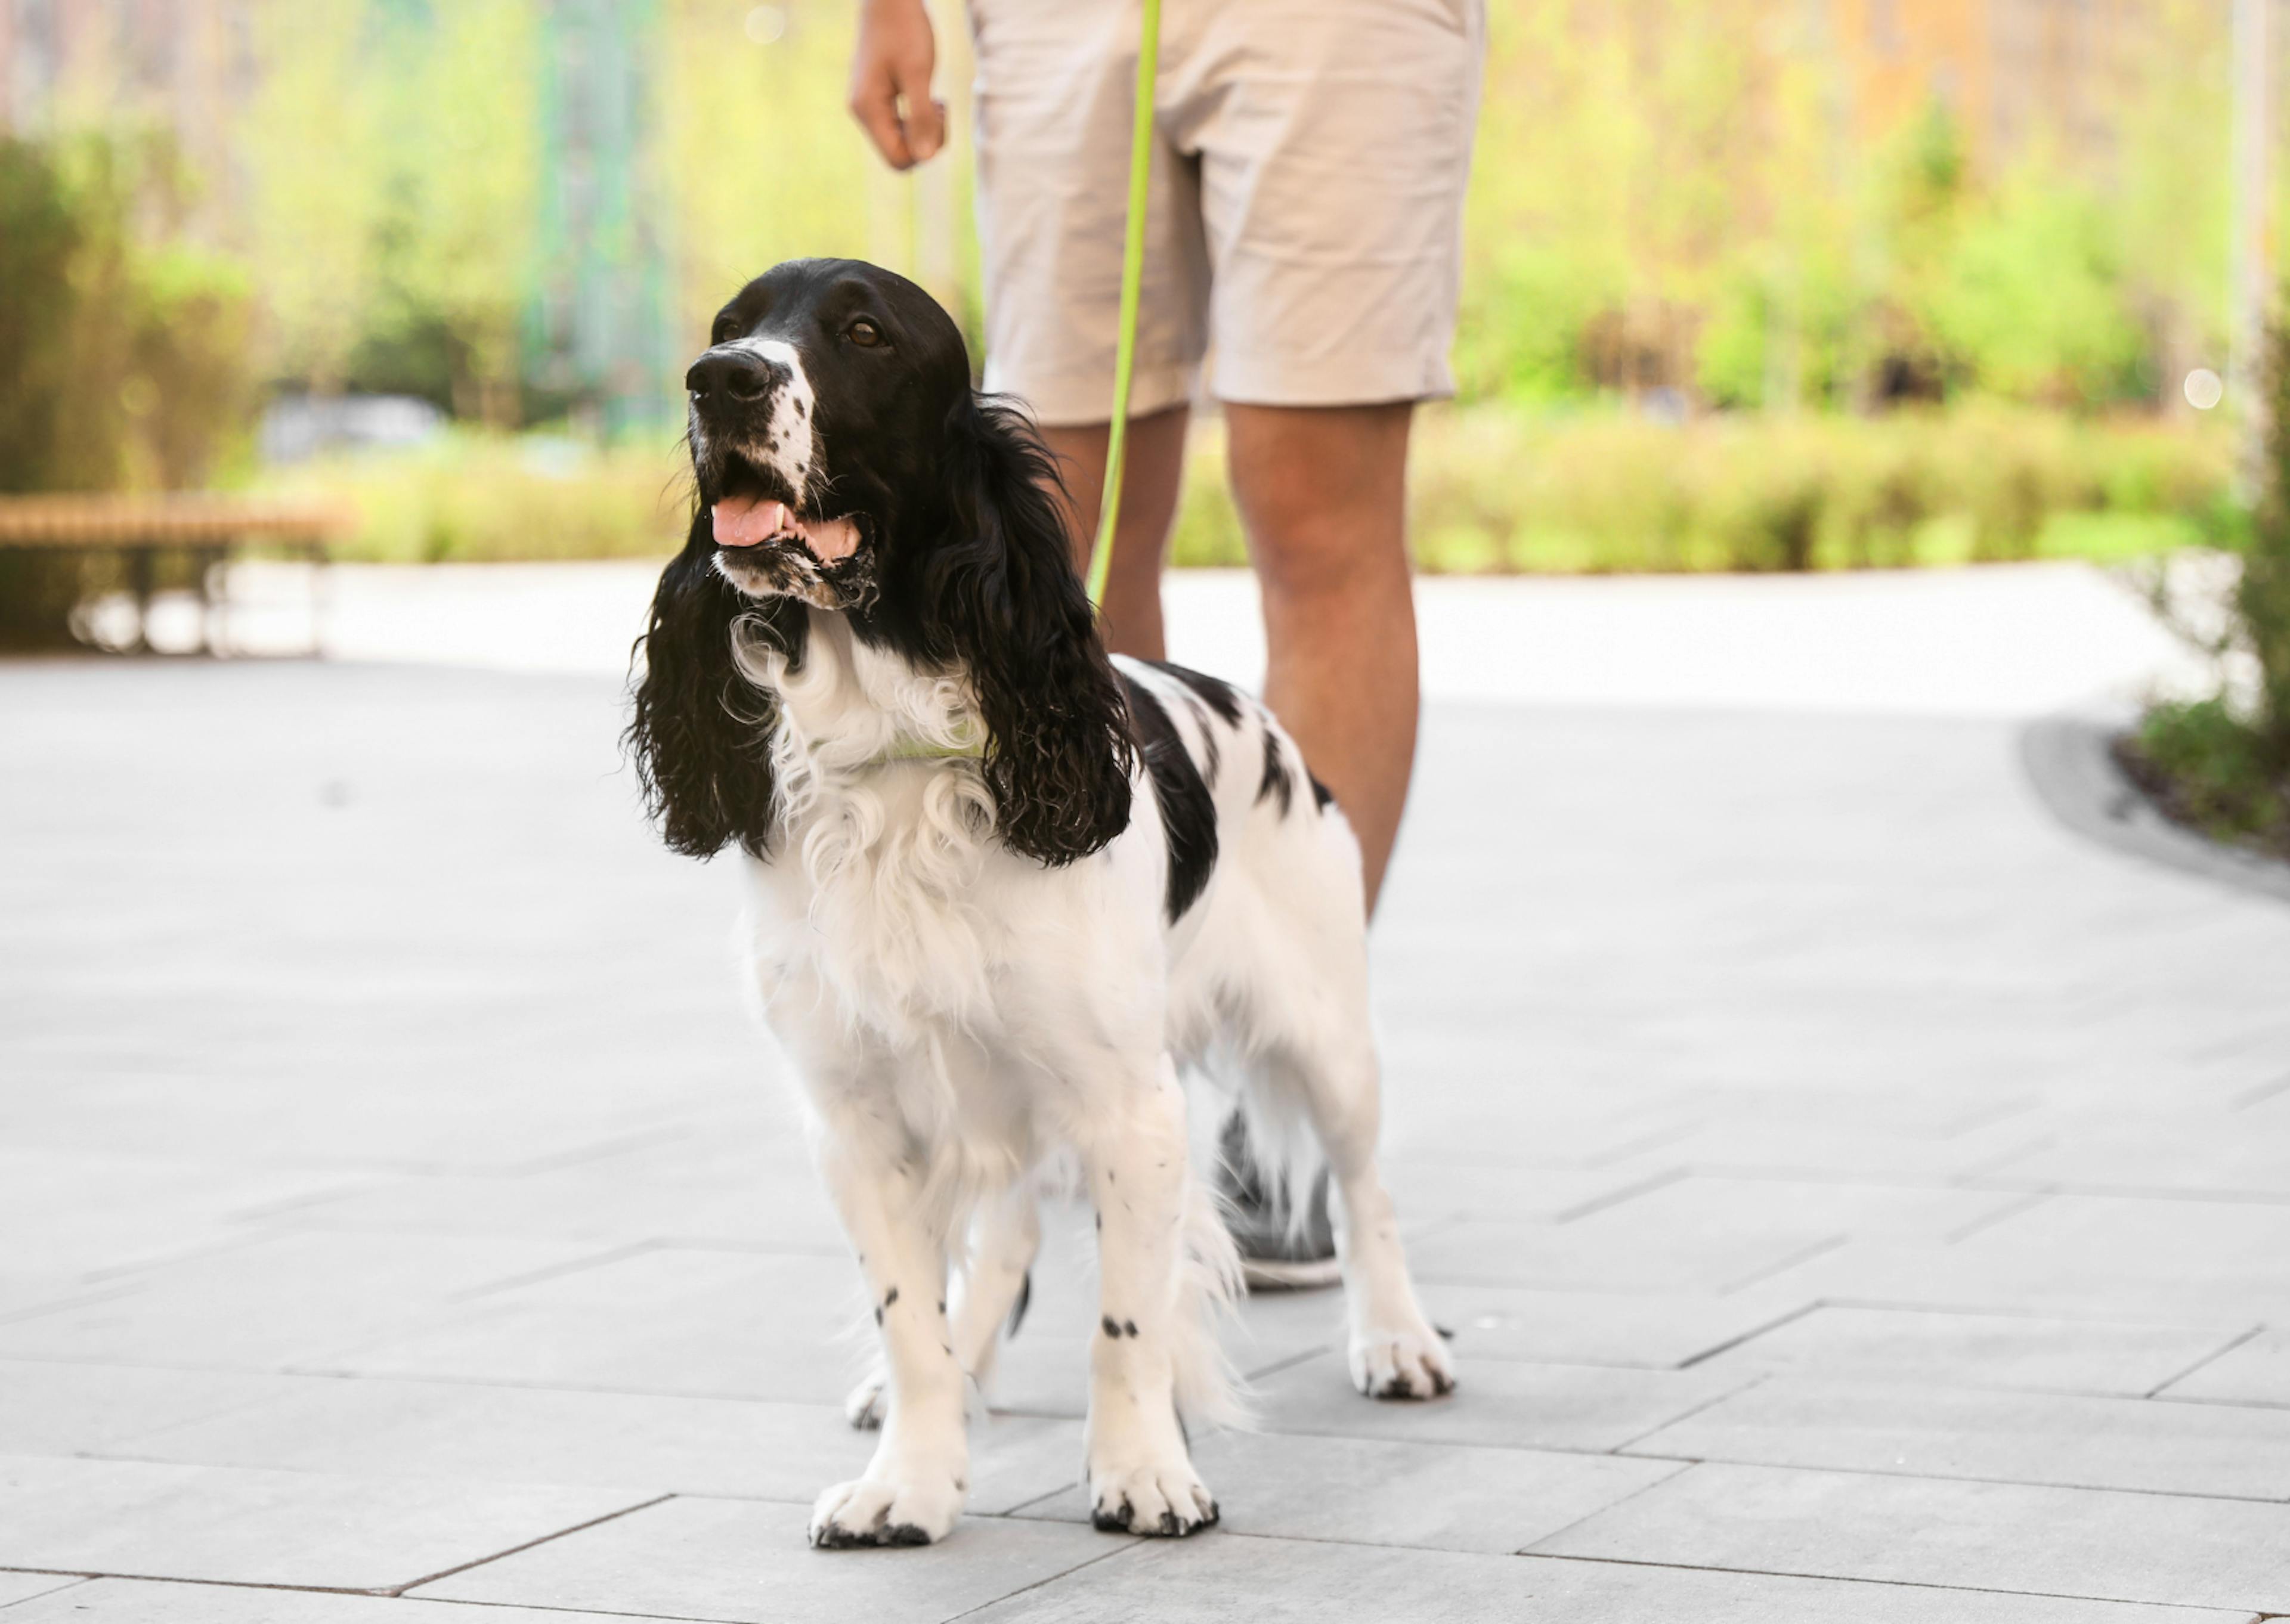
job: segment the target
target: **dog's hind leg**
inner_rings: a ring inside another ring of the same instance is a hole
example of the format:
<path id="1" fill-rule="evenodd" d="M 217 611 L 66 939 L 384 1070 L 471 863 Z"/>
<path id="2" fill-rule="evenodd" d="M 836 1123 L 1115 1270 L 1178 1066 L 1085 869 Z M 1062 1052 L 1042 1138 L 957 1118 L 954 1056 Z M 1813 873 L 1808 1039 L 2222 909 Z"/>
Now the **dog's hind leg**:
<path id="1" fill-rule="evenodd" d="M 1334 1020 L 1306 1045 L 1267 1059 L 1266 1070 L 1301 1090 L 1305 1105 L 1325 1150 L 1337 1198 L 1333 1209 L 1338 1254 L 1346 1290 L 1349 1362 L 1352 1381 L 1362 1392 L 1377 1398 L 1424 1398 L 1447 1393 L 1456 1382 L 1451 1355 L 1419 1306 L 1401 1242 L 1394 1205 L 1374 1156 L 1380 1118 L 1378 1063 L 1364 1008 L 1357 1018 Z"/>
<path id="2" fill-rule="evenodd" d="M 982 1203 L 973 1221 L 967 1265 L 957 1272 L 953 1296 L 952 1321 L 954 1345 L 966 1372 L 982 1388 L 988 1384 L 1003 1333 L 1015 1330 L 1015 1316 L 1029 1289 L 1029 1275 L 1039 1249 L 1041 1232 L 1037 1193 L 1031 1180 L 1023 1176 L 998 1196 Z"/>
<path id="3" fill-rule="evenodd" d="M 1422 1312 L 1410 1277 L 1392 1201 L 1376 1163 L 1381 1118 L 1380 1068 L 1372 1021 L 1356 845 L 1339 813 L 1328 808 L 1316 825 L 1262 819 L 1251 829 L 1252 886 L 1222 895 L 1197 974 L 1221 974 L 1226 987 L 1228 1040 L 1248 1092 L 1252 1129 L 1261 1118 L 1275 1131 L 1294 1121 L 1300 1107 L 1325 1153 L 1333 1188 L 1337 1251 L 1347 1294 L 1349 1373 L 1359 1390 L 1379 1398 L 1431 1397 L 1455 1386 L 1453 1358 Z"/>
<path id="4" fill-rule="evenodd" d="M 967 1263 L 955 1273 L 949 1316 L 954 1350 L 965 1371 L 981 1389 L 988 1384 L 1005 1328 L 1014 1332 L 1026 1295 L 1041 1236 L 1037 1193 L 1030 1180 L 1022 1177 L 1005 1191 L 982 1202 L 972 1223 Z M 888 1371 L 879 1361 L 845 1399 L 845 1417 L 855 1428 L 869 1429 L 881 1425 L 886 1401 Z"/>
<path id="5" fill-rule="evenodd" d="M 1188 1163 L 1183 1095 L 1169 1057 L 1163 1055 L 1122 1087 L 1078 1147 L 1100 1225 L 1101 1325 L 1091 1340 L 1092 1381 L 1085 1443 L 1094 1524 L 1102 1530 L 1180 1536 L 1217 1521 L 1216 1503 L 1194 1470 L 1178 1412 L 1180 1404 L 1213 1419 L 1228 1396 L 1222 1365 L 1206 1317 L 1211 1298 L 1237 1273 L 1231 1245 Z"/>

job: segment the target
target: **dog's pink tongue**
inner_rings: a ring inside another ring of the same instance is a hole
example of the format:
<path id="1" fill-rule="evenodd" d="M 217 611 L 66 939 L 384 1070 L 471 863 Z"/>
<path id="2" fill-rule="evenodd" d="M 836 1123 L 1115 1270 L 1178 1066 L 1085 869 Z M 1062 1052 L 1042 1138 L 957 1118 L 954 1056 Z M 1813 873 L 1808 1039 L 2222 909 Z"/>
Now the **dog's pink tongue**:
<path id="1" fill-rule="evenodd" d="M 788 510 L 782 502 L 744 497 L 728 497 L 716 503 L 711 510 L 714 538 L 718 546 L 741 548 L 757 546 L 787 528 Z"/>
<path id="2" fill-rule="evenodd" d="M 855 551 L 858 542 L 856 524 L 851 518 L 845 517 L 814 524 L 797 523 L 797 528 L 811 552 L 822 562 L 832 563 L 848 557 Z"/>

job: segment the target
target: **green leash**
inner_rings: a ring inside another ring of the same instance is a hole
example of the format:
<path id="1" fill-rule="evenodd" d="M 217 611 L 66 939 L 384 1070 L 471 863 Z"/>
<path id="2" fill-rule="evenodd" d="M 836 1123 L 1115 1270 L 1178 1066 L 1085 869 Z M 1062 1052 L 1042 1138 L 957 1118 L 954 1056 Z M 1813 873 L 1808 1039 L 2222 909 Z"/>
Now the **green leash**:
<path id="1" fill-rule="evenodd" d="M 1160 18 L 1160 0 L 1141 0 L 1142 15 L 1133 130 L 1114 396 L 1100 518 L 1085 577 L 1092 605 L 1101 605 L 1109 577 L 1125 460 L 1125 446 L 1140 308 Z"/>
<path id="2" fill-rule="evenodd" d="M 1160 0 L 1141 0 L 1142 20 L 1133 132 L 1113 406 L 1100 519 L 1085 577 L 1092 606 L 1101 606 L 1109 576 L 1125 460 L 1125 444 L 1139 317 L 1160 17 Z M 983 758 L 986 742 L 982 735 L 946 747 L 904 738 L 896 741 L 877 763 Z"/>

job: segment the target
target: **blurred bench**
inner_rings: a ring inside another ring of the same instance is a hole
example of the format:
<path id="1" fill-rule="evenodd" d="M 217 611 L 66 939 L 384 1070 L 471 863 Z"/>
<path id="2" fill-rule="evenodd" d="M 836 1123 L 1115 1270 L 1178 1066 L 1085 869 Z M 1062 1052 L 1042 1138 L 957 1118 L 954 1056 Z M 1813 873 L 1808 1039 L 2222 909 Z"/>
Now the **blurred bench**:
<path id="1" fill-rule="evenodd" d="M 218 652 L 228 645 L 229 599 L 223 572 L 235 550 L 252 544 L 300 555 L 313 564 L 312 645 L 316 646 L 328 543 L 353 527 L 356 516 L 341 505 L 314 500 L 281 500 L 202 493 L 169 493 L 154 495 L 67 494 L 0 496 L 0 548 L 115 552 L 126 557 L 137 618 L 132 651 L 148 650 L 148 614 L 155 586 L 156 560 L 162 552 L 186 553 L 191 557 L 201 604 L 201 647 Z"/>

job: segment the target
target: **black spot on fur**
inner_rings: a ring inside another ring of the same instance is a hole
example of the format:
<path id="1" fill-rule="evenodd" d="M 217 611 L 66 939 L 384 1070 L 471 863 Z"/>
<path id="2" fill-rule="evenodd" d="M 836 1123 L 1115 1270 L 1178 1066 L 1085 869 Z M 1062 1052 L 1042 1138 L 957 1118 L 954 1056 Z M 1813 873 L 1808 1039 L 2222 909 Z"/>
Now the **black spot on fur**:
<path id="1" fill-rule="evenodd" d="M 884 1324 L 884 1309 L 880 1307 L 877 1307 L 873 1312 L 874 1320 L 878 1327 Z"/>
<path id="2" fill-rule="evenodd" d="M 1014 1337 L 1024 1321 L 1030 1301 L 1031 1284 L 1029 1270 L 1022 1278 L 1020 1290 L 1011 1309 L 1006 1324 L 1005 1335 Z"/>
<path id="3" fill-rule="evenodd" d="M 883 1304 L 885 1308 L 895 1304 L 899 1298 L 899 1288 L 893 1284 L 886 1292 Z"/>
<path id="4" fill-rule="evenodd" d="M 1237 691 L 1221 680 L 1190 668 L 1164 661 L 1150 661 L 1155 668 L 1183 684 L 1212 708 L 1229 726 L 1238 727 L 1243 715 L 1244 702 Z"/>
<path id="5" fill-rule="evenodd" d="M 1133 1320 L 1125 1320 L 1122 1323 L 1125 1334 L 1133 1339 L 1139 1335 L 1138 1327 Z"/>
<path id="6" fill-rule="evenodd" d="M 1214 730 L 1211 725 L 1207 711 L 1197 701 L 1188 700 L 1188 707 L 1201 737 L 1202 746 L 1202 770 L 1205 781 L 1213 788 L 1218 780 L 1221 768 L 1221 748 Z"/>
<path id="7" fill-rule="evenodd" d="M 1269 798 L 1277 798 L 1279 816 L 1285 818 L 1293 809 L 1293 786 L 1277 736 L 1268 725 L 1265 731 L 1263 744 L 1263 767 L 1255 800 L 1260 805 Z"/>
<path id="8" fill-rule="evenodd" d="M 1162 818 L 1168 851 L 1168 875 L 1165 900 L 1166 917 L 1173 924 L 1197 900 L 1213 875 L 1219 851 L 1215 809 L 1207 787 L 1164 707 L 1147 689 L 1124 674 L 1121 679 L 1127 694 L 1133 736 L 1149 772 Z"/>
<path id="9" fill-rule="evenodd" d="M 1120 1325 L 1109 1316 L 1101 1318 L 1101 1326 L 1105 1335 L 1109 1339 L 1117 1340 L 1124 1334 Z"/>
<path id="10" fill-rule="evenodd" d="M 908 1524 L 888 1525 L 882 1532 L 879 1542 L 886 1546 L 922 1546 L 932 1542 L 929 1534 L 918 1525 Z"/>
<path id="11" fill-rule="evenodd" d="M 1317 778 L 1308 772 L 1307 777 L 1313 793 L 1317 810 L 1324 812 L 1334 800 L 1333 794 Z"/>

